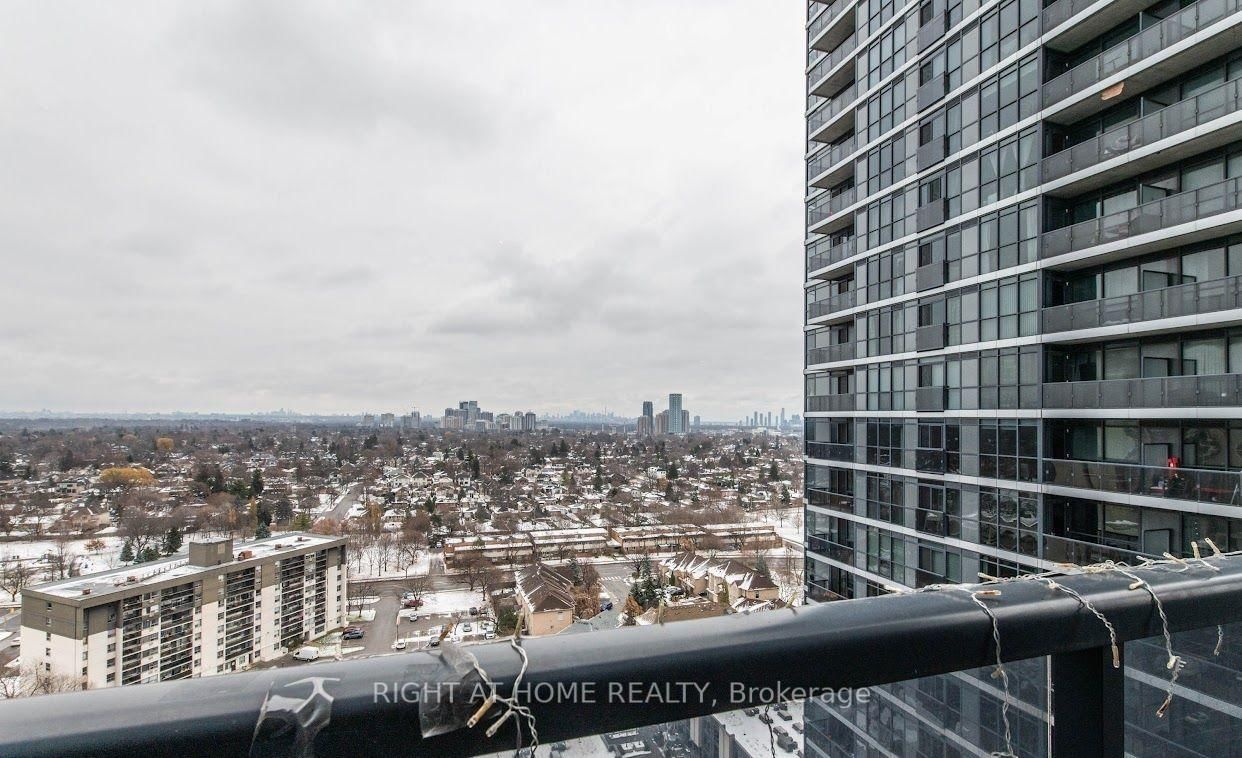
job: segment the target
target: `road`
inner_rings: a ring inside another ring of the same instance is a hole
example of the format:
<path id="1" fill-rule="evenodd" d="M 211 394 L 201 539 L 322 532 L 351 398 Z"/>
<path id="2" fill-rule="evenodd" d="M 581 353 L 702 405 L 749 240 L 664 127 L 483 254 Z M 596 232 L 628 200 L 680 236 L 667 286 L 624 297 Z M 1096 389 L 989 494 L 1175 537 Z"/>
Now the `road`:
<path id="1" fill-rule="evenodd" d="M 625 601 L 629 594 L 630 586 L 623 580 L 633 572 L 630 562 L 622 563 L 598 564 L 596 568 L 600 576 L 603 587 L 610 596 L 613 606 L 612 610 L 602 612 L 589 620 L 590 625 L 597 630 L 616 628 L 619 624 L 619 617 L 624 608 Z"/>
<path id="2" fill-rule="evenodd" d="M 357 503 L 363 487 L 362 483 L 356 483 L 347 487 L 345 491 L 338 500 L 337 504 L 323 517 L 333 519 L 339 523 L 344 521 L 350 510 Z"/>

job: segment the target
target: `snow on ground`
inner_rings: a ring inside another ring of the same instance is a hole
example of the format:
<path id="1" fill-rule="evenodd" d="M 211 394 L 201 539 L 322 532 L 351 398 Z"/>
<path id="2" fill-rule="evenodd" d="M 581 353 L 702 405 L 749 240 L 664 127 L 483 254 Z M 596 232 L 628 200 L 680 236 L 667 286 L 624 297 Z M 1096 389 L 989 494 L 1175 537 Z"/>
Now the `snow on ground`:
<path id="1" fill-rule="evenodd" d="M 800 507 L 789 508 L 755 511 L 752 515 L 752 520 L 762 523 L 771 523 L 782 538 L 802 543 L 804 534 L 803 525 L 803 513 Z"/>
<path id="2" fill-rule="evenodd" d="M 446 614 L 458 612 L 468 612 L 470 607 L 479 607 L 485 605 L 481 591 L 459 590 L 439 591 L 423 595 L 423 605 L 417 609 L 417 615 L 422 616 L 433 614 Z"/>
<path id="3" fill-rule="evenodd" d="M 349 621 L 362 621 L 367 622 L 374 621 L 376 614 L 376 609 L 365 609 L 358 613 L 349 612 Z"/>

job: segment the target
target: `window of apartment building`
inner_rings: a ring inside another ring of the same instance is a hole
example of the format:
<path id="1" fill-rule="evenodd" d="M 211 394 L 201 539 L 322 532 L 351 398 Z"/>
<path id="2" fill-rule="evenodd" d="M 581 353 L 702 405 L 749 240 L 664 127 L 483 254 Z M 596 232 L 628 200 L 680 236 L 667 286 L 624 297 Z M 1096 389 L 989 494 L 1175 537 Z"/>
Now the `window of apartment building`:
<path id="1" fill-rule="evenodd" d="M 919 482 L 915 528 L 922 532 L 936 535 L 960 538 L 962 533 L 961 491 L 954 487 L 932 482 Z"/>
<path id="2" fill-rule="evenodd" d="M 868 419 L 866 423 L 866 448 L 867 462 L 873 465 L 902 466 L 902 438 L 904 422 L 900 420 L 882 419 Z"/>
<path id="3" fill-rule="evenodd" d="M 867 141 L 875 140 L 887 133 L 906 120 L 915 110 L 914 98 L 917 88 L 913 79 L 902 76 L 873 95 L 861 109 L 866 122 L 865 129 L 860 127 L 856 131 L 866 134 Z"/>
<path id="4" fill-rule="evenodd" d="M 902 134 L 887 141 L 869 151 L 865 159 L 866 181 L 865 187 L 868 195 L 877 193 L 904 179 L 914 167 L 907 150 L 907 141 Z"/>
<path id="5" fill-rule="evenodd" d="M 883 530 L 867 527 L 867 570 L 873 573 L 906 584 L 906 560 L 905 541 L 899 537 Z"/>
<path id="6" fill-rule="evenodd" d="M 1033 556 L 1037 555 L 1040 524 L 1037 494 L 1017 490 L 985 487 L 979 487 L 979 527 L 981 544 L 988 545 L 1012 552 Z"/>
<path id="7" fill-rule="evenodd" d="M 860 12 L 866 12 L 866 28 L 868 33 L 873 33 L 909 5 L 909 0 L 867 0 L 864 8 L 860 8 Z"/>
<path id="8" fill-rule="evenodd" d="M 915 578 L 915 587 L 925 587 L 932 584 L 957 583 L 961 582 L 961 554 L 957 551 L 923 541 L 919 541 L 917 549 L 918 561 Z"/>
<path id="9" fill-rule="evenodd" d="M 979 137 L 984 139 L 1018 123 L 1021 119 L 1034 115 L 1039 109 L 1040 89 L 1038 55 L 1032 55 L 985 80 L 979 87 Z M 986 69 L 990 65 L 985 59 L 982 66 Z"/>
<path id="10" fill-rule="evenodd" d="M 979 419 L 979 476 L 1025 481 L 1039 481 L 1039 451 L 1038 441 L 1039 421 L 1032 419 Z"/>
<path id="11" fill-rule="evenodd" d="M 866 515 L 870 518 L 890 523 L 905 524 L 905 481 L 902 477 L 868 471 L 866 475 Z"/>
<path id="12" fill-rule="evenodd" d="M 912 37 L 915 30 L 914 17 L 910 16 L 902 22 L 895 24 L 881 35 L 866 48 L 866 66 L 864 71 L 866 86 L 873 87 L 904 65 L 914 46 L 906 44 L 908 32 Z"/>

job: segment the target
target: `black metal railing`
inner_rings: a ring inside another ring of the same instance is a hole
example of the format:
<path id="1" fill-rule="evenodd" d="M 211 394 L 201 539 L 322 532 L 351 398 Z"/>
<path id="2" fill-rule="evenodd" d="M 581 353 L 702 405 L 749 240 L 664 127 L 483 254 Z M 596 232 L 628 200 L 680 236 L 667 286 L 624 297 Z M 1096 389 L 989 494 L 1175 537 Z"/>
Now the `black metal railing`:
<path id="1" fill-rule="evenodd" d="M 1047 258 L 1078 251 L 1191 222 L 1204 220 L 1242 207 L 1242 185 L 1236 177 L 1224 181 L 1143 204 L 1133 208 L 1046 232 L 1041 237 L 1041 257 Z"/>
<path id="2" fill-rule="evenodd" d="M 1041 162 L 1043 181 L 1049 182 L 1120 156 L 1136 149 L 1176 135 L 1186 133 L 1198 126 L 1237 111 L 1242 100 L 1242 81 L 1234 80 L 1196 96 L 1172 104 L 1133 122 L 1108 131 L 1049 156 Z"/>
<path id="3" fill-rule="evenodd" d="M 513 749 L 522 718 L 500 720 L 504 706 L 480 710 L 488 693 L 473 665 L 486 672 L 499 691 L 530 707 L 542 744 L 788 700 L 789 688 L 861 688 L 992 666 L 1000 658 L 1007 662 L 1049 656 L 1052 758 L 1119 758 L 1123 753 L 1126 688 L 1122 664 L 1128 645 L 1161 634 L 1161 616 L 1173 633 L 1242 621 L 1242 557 L 1208 557 L 1208 564 L 1133 569 L 1152 591 L 1134 590 L 1130 576 L 1107 572 L 1058 577 L 1059 590 L 1037 581 L 1006 582 L 986 597 L 945 589 L 814 605 L 789 612 L 738 614 L 704 620 L 522 640 L 526 660 L 507 642 L 417 652 L 0 702 L 0 755 L 14 756 L 354 755 L 468 756 Z M 681 698 L 655 697 L 649 693 L 678 687 Z M 468 718 L 482 712 L 478 726 L 466 728 Z M 1110 652 L 1110 631 L 1115 634 L 1116 653 Z M 520 669 L 524 687 L 514 691 Z M 1161 599 L 1159 615 L 1151 594 Z"/>
<path id="4" fill-rule="evenodd" d="M 1070 459 L 1043 459 L 1044 484 L 1126 494 L 1221 504 L 1242 505 L 1242 471 L 1151 466 Z"/>
<path id="5" fill-rule="evenodd" d="M 1218 375 L 1162 377 L 1047 383 L 1043 384 L 1043 407 L 1055 409 L 1147 408 L 1236 407 L 1242 405 L 1242 374 L 1224 374 Z"/>
<path id="6" fill-rule="evenodd" d="M 1048 107 L 1078 92 L 1083 91 L 1106 78 L 1180 41 L 1237 12 L 1242 0 L 1199 0 L 1192 5 L 1106 50 L 1100 54 L 1045 83 L 1042 88 L 1044 106 Z"/>
<path id="7" fill-rule="evenodd" d="M 1214 312 L 1242 307 L 1242 275 L 1206 281 L 1184 284 L 1132 294 L 1047 307 L 1041 310 L 1042 332 L 1046 334 Z"/>

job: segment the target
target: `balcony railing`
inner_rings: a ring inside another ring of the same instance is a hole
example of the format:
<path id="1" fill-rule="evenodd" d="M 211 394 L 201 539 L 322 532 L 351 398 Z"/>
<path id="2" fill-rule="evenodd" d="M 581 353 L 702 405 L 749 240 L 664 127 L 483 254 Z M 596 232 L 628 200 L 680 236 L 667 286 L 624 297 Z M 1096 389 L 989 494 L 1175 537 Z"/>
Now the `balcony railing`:
<path id="1" fill-rule="evenodd" d="M 1056 563 L 1069 563 L 1079 565 L 1089 565 L 1111 561 L 1133 565 L 1139 563 L 1145 558 L 1159 558 L 1159 556 L 1147 556 L 1138 552 L 1101 544 L 1048 534 L 1043 534 L 1043 555 L 1044 559 Z"/>
<path id="2" fill-rule="evenodd" d="M 844 394 L 810 396 L 806 396 L 806 412 L 841 412 L 854 410 L 857 404 L 854 393 L 842 393 Z"/>
<path id="3" fill-rule="evenodd" d="M 855 307 L 857 300 L 857 290 L 851 290 L 844 292 L 838 293 L 815 302 L 809 303 L 807 307 L 807 318 L 812 319 L 838 312 L 844 309 Z"/>
<path id="4" fill-rule="evenodd" d="M 857 254 L 856 237 L 852 237 L 830 239 L 826 238 L 807 246 L 807 271 L 813 271 L 849 258 Z"/>
<path id="5" fill-rule="evenodd" d="M 854 449 L 853 444 L 843 443 L 832 443 L 807 441 L 806 446 L 806 455 L 812 458 L 844 462 L 854 462 Z"/>
<path id="6" fill-rule="evenodd" d="M 835 0 L 813 18 L 808 27 L 808 42 L 815 40 L 823 30 L 830 26 L 840 15 L 845 8 L 853 4 L 854 0 Z"/>
<path id="7" fill-rule="evenodd" d="M 1242 207 L 1242 185 L 1236 177 L 1203 188 L 1174 195 L 1129 209 L 1047 232 L 1041 236 L 1041 256 L 1047 258 L 1082 250 L 1187 223 L 1205 219 Z"/>
<path id="8" fill-rule="evenodd" d="M 808 180 L 813 179 L 820 174 L 839 164 L 854 152 L 856 147 L 856 140 L 852 137 L 839 144 L 827 147 L 817 152 L 808 162 L 807 176 Z"/>
<path id="9" fill-rule="evenodd" d="M 1045 8 L 1042 13 L 1042 30 L 1046 32 L 1051 31 L 1075 15 L 1098 2 L 1100 0 L 1058 0 Z"/>
<path id="10" fill-rule="evenodd" d="M 814 225 L 839 213 L 857 201 L 856 187 L 851 187 L 838 193 L 819 197 L 808 206 L 808 225 Z"/>
<path id="11" fill-rule="evenodd" d="M 1192 5 L 1127 39 L 1043 85 L 1043 103 L 1046 108 L 1078 92 L 1083 91 L 1104 79 L 1198 32 L 1238 11 L 1242 0 L 1200 0 Z"/>
<path id="12" fill-rule="evenodd" d="M 1041 315 L 1043 333 L 1047 334 L 1206 313 L 1242 307 L 1242 275 L 1197 283 L 1185 284 L 1128 295 L 1043 308 Z"/>
<path id="13" fill-rule="evenodd" d="M 815 348 L 807 350 L 807 365 L 812 365 L 853 359 L 857 357 L 855 341 Z"/>
<path id="14" fill-rule="evenodd" d="M 820 58 L 809 71 L 807 75 L 807 92 L 814 92 L 818 83 L 832 70 L 855 53 L 857 41 L 856 36 L 851 35 L 835 49 Z"/>
<path id="15" fill-rule="evenodd" d="M 813 133 L 826 123 L 835 119 L 845 108 L 853 103 L 857 96 L 857 85 L 852 85 L 839 92 L 836 96 L 826 100 L 814 111 L 808 117 L 808 132 Z"/>
<path id="16" fill-rule="evenodd" d="M 1139 148 L 1190 130 L 1200 125 L 1237 111 L 1242 103 L 1242 80 L 1234 80 L 1192 98 L 1180 101 L 1128 124 L 1109 131 L 1050 156 L 1042 161 L 1043 181 L 1048 182 L 1096 165 Z"/>
<path id="17" fill-rule="evenodd" d="M 944 589 L 808 606 L 797 611 L 738 614 L 703 620 L 521 640 L 522 656 L 507 642 L 416 652 L 0 702 L 0 755 L 181 756 L 218 755 L 355 755 L 470 756 L 512 749 L 519 739 L 529 746 L 532 722 L 542 744 L 785 701 L 793 688 L 838 692 L 1048 656 L 1051 757 L 1119 758 L 1124 754 L 1126 681 L 1121 665 L 1132 645 L 1136 656 L 1148 654 L 1141 641 L 1161 634 L 1163 617 L 1171 634 L 1233 623 L 1242 619 L 1242 557 L 1215 556 L 1181 567 L 1160 566 L 1056 577 L 1059 590 L 1037 580 L 971 587 L 989 595 Z M 530 710 L 530 720 L 511 714 L 501 702 L 482 708 L 492 688 Z M 1227 703 L 1237 692 L 1217 683 Z M 1134 575 L 1151 590 L 1133 590 Z M 994 687 L 1009 686 L 1008 677 L 991 680 Z"/>
<path id="18" fill-rule="evenodd" d="M 1043 384 L 1043 407 L 1050 409 L 1149 408 L 1174 407 L 1182 408 L 1203 407 L 1236 407 L 1242 405 L 1242 374 L 1145 378 L 1047 383 Z"/>
<path id="19" fill-rule="evenodd" d="M 825 535 L 807 534 L 807 548 L 815 552 L 848 565 L 854 565 L 854 549 L 850 546 L 832 542 Z"/>
<path id="20" fill-rule="evenodd" d="M 1232 471 L 1160 467 L 1073 460 L 1044 459 L 1044 484 L 1117 493 L 1203 502 L 1242 505 L 1242 471 Z"/>

